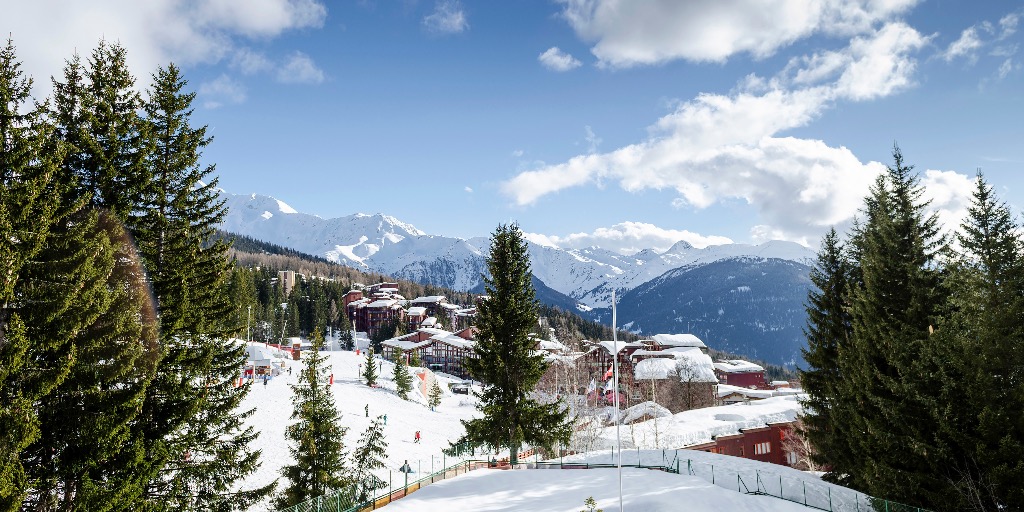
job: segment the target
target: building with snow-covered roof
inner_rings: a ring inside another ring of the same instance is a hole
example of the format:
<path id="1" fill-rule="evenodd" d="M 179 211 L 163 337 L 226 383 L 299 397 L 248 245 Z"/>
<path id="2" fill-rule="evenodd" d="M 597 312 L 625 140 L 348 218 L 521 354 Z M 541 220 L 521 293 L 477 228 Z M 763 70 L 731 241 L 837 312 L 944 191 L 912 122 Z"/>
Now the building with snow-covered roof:
<path id="1" fill-rule="evenodd" d="M 714 363 L 715 372 L 718 377 L 720 383 L 741 387 L 745 387 L 755 389 L 768 389 L 769 387 L 765 379 L 765 369 L 759 365 L 743 360 L 735 359 L 733 360 L 721 360 Z"/>
<path id="2" fill-rule="evenodd" d="M 671 349 L 653 352 L 653 355 L 638 360 L 633 368 L 634 385 L 631 394 L 658 403 L 674 413 L 697 408 L 715 405 L 715 386 L 718 382 L 714 372 L 712 360 L 697 347 L 679 347 Z M 640 354 L 640 350 L 633 353 L 635 360 Z"/>
<path id="3" fill-rule="evenodd" d="M 383 350 L 383 357 L 389 360 L 394 360 L 395 349 L 401 350 L 402 357 L 411 358 L 414 351 L 423 366 L 437 372 L 442 372 L 462 378 L 469 378 L 469 374 L 465 366 L 466 359 L 476 357 L 475 350 L 476 342 L 473 338 L 474 328 L 464 329 L 454 333 L 443 329 L 426 327 L 421 327 L 414 332 L 382 342 Z"/>
<path id="4" fill-rule="evenodd" d="M 663 350 L 671 348 L 699 348 L 705 355 L 708 351 L 708 348 L 704 342 L 695 335 L 686 333 L 687 334 L 657 334 L 650 337 L 654 350 Z"/>

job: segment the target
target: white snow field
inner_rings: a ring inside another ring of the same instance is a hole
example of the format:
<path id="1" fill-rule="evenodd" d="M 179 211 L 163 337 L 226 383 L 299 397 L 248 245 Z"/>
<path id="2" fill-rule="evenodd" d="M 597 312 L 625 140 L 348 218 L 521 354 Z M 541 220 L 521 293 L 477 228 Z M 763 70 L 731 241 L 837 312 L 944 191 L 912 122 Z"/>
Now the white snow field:
<path id="1" fill-rule="evenodd" d="M 791 417 L 793 400 L 765 400 L 763 406 L 733 406 L 731 415 L 724 415 L 720 408 L 686 412 L 660 419 L 655 437 L 653 420 L 623 429 L 623 466 L 636 465 L 638 455 L 643 465 L 672 466 L 679 457 L 681 474 L 637 468 L 623 468 L 624 510 L 638 511 L 679 510 L 682 504 L 690 511 L 714 510 L 775 511 L 808 510 L 795 494 L 807 489 L 810 504 L 828 510 L 829 497 L 835 502 L 831 510 L 866 510 L 864 496 L 854 497 L 853 491 L 823 482 L 815 476 L 785 467 L 745 459 L 688 450 L 649 449 L 656 438 L 658 447 L 680 446 L 674 442 L 696 440 L 766 420 L 773 421 Z M 465 432 L 460 421 L 477 416 L 475 397 L 445 392 L 441 405 L 431 412 L 417 390 L 404 402 L 394 392 L 391 363 L 381 360 L 377 389 L 366 386 L 359 375 L 365 356 L 348 351 L 323 352 L 334 376 L 332 391 L 344 426 L 349 428 L 343 443 L 350 452 L 373 418 L 386 413 L 387 467 L 377 474 L 400 490 L 405 476 L 398 470 L 407 460 L 413 471 L 408 477 L 411 483 L 460 460 L 443 456 L 441 451 Z M 480 469 L 426 486 L 387 506 L 388 510 L 444 511 L 465 510 L 580 511 L 584 500 L 591 495 L 605 511 L 618 510 L 616 470 L 600 469 L 533 469 L 499 470 Z M 256 380 L 241 408 L 255 411 L 245 422 L 261 433 L 254 446 L 262 451 L 262 466 L 242 484 L 247 489 L 279 479 L 281 468 L 292 460 L 284 433 L 292 411 L 292 392 L 288 384 L 297 384 L 302 361 L 285 361 L 292 368 L 264 384 Z M 564 462 L 614 463 L 610 449 L 565 457 Z M 737 474 L 749 491 L 758 489 L 796 501 L 800 504 L 768 496 L 756 496 L 737 491 Z M 268 500 L 250 507 L 249 512 L 274 511 Z M 602 431 L 598 443 L 614 441 L 614 427 Z M 438 374 L 441 383 L 459 380 Z M 421 432 L 421 443 L 413 443 L 416 430 Z M 489 459 L 489 454 L 477 454 L 476 459 Z M 533 464 L 535 456 L 522 461 Z"/>

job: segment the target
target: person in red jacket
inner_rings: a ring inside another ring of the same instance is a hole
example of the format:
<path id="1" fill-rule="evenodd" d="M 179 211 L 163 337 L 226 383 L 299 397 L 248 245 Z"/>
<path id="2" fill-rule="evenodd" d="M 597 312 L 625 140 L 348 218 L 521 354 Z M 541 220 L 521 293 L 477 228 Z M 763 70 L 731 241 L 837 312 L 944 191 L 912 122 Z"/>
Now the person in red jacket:
<path id="1" fill-rule="evenodd" d="M 421 439 L 420 431 L 416 431 L 414 437 L 414 443 L 419 443 Z"/>

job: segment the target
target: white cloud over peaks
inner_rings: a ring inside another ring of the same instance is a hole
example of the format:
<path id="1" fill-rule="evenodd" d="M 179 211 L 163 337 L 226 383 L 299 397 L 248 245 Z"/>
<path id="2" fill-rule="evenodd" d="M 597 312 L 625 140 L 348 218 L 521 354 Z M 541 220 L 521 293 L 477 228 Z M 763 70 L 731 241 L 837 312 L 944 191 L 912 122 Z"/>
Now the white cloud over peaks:
<path id="1" fill-rule="evenodd" d="M 571 55 L 563 51 L 557 47 L 552 47 L 547 50 L 538 56 L 538 61 L 546 68 L 554 71 L 563 72 L 578 68 L 582 63 Z"/>
<path id="2" fill-rule="evenodd" d="M 287 58 L 277 73 L 277 81 L 284 83 L 294 83 L 317 84 L 324 81 L 324 74 L 322 70 L 318 68 L 311 58 L 304 53 L 296 51 Z"/>
<path id="3" fill-rule="evenodd" d="M 429 30 L 433 32 L 445 34 L 459 33 L 469 28 L 468 20 L 464 11 L 460 3 L 456 0 L 441 0 L 436 3 L 434 11 L 423 18 L 422 23 Z"/>
<path id="4" fill-rule="evenodd" d="M 242 2 L 231 0 L 207 0 L 199 2 L 184 2 L 176 0 L 91 0 L 87 2 L 70 2 L 59 0 L 34 0 L 5 3 L 4 20 L 17 20 L 11 31 L 20 59 L 35 80 L 36 94 L 49 95 L 51 76 L 59 76 L 66 60 L 76 51 L 87 56 L 101 38 L 121 43 L 128 50 L 128 65 L 139 82 L 145 85 L 157 67 L 172 61 L 182 66 L 216 63 L 230 56 L 241 40 L 252 38 L 273 38 L 291 29 L 321 26 L 326 15 L 326 8 L 319 0 L 253 0 Z"/>
<path id="5" fill-rule="evenodd" d="M 591 50 L 601 64 L 616 67 L 657 64 L 677 59 L 720 62 L 737 53 L 747 53 L 759 58 L 771 55 L 780 48 L 816 33 L 850 35 L 869 31 L 876 23 L 890 19 L 912 7 L 919 0 L 767 0 L 653 0 L 640 2 L 628 0 L 559 0 L 565 5 L 562 14 L 580 38 L 595 43 Z"/>
<path id="6" fill-rule="evenodd" d="M 732 243 L 730 238 L 719 236 L 707 236 L 685 230 L 666 229 L 647 223 L 626 221 L 609 227 L 598 228 L 591 233 L 575 233 L 562 237 L 556 235 L 526 234 L 527 239 L 540 245 L 569 249 L 579 249 L 596 246 L 630 256 L 641 250 L 650 248 L 662 253 L 679 241 L 685 241 L 698 248 L 702 248 L 711 245 L 718 245 Z"/>
<path id="7" fill-rule="evenodd" d="M 741 198 L 758 210 L 763 225 L 758 229 L 774 237 L 806 243 L 820 235 L 824 227 L 849 221 L 855 213 L 875 176 L 885 169 L 879 162 L 862 162 L 845 147 L 830 147 L 821 141 L 778 136 L 781 132 L 806 125 L 837 101 L 864 100 L 891 94 L 911 84 L 915 61 L 909 55 L 924 46 L 928 41 L 905 23 L 890 23 L 869 37 L 855 37 L 843 51 L 820 53 L 791 61 L 784 71 L 768 80 L 750 76 L 743 83 L 749 88 L 729 95 L 705 93 L 681 105 L 652 125 L 650 138 L 606 153 L 578 155 L 561 164 L 547 165 L 522 172 L 503 184 L 501 189 L 520 205 L 530 204 L 550 193 L 570 187 L 616 180 L 624 191 L 671 188 L 680 195 L 674 206 L 705 208 L 723 199 Z"/>

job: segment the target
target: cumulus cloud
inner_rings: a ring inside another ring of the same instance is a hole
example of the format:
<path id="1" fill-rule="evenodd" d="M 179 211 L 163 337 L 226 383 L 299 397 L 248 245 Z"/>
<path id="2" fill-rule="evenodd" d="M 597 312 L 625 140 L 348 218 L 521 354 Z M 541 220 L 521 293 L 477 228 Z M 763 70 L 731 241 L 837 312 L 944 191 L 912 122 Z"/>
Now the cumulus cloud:
<path id="1" fill-rule="evenodd" d="M 296 51 L 286 59 L 284 63 L 277 73 L 277 81 L 284 83 L 318 84 L 324 81 L 324 74 L 322 70 L 318 68 L 311 58 L 304 53 Z"/>
<path id="2" fill-rule="evenodd" d="M 525 234 L 527 239 L 536 244 L 565 249 L 579 249 L 596 246 L 630 256 L 641 250 L 650 248 L 658 252 L 664 252 L 679 241 L 684 241 L 699 249 L 711 245 L 718 245 L 732 243 L 730 238 L 719 236 L 706 236 L 686 230 L 665 229 L 648 223 L 627 221 L 608 227 L 601 227 L 590 233 L 575 233 L 564 236 L 536 234 L 532 233 Z"/>
<path id="3" fill-rule="evenodd" d="M 456 0 L 445 0 L 437 2 L 433 12 L 423 18 L 422 22 L 425 27 L 432 32 L 444 34 L 460 33 L 469 28 L 468 19 L 460 3 Z"/>
<path id="4" fill-rule="evenodd" d="M 741 198 L 756 208 L 765 224 L 758 229 L 767 236 L 807 243 L 809 237 L 818 237 L 824 227 L 848 221 L 856 212 L 873 178 L 885 168 L 879 162 L 862 162 L 845 147 L 830 147 L 822 141 L 780 136 L 782 131 L 805 126 L 838 100 L 863 100 L 888 95 L 911 85 L 915 62 L 910 55 L 924 46 L 928 40 L 904 23 L 889 23 L 870 37 L 855 37 L 843 51 L 820 53 L 792 61 L 780 74 L 770 79 L 745 80 L 750 89 L 728 95 L 704 94 L 682 104 L 652 125 L 649 139 L 605 153 L 579 155 L 565 162 L 521 172 L 501 187 L 519 205 L 529 204 L 554 191 L 605 181 L 617 181 L 623 190 L 673 189 L 680 195 L 673 204 L 701 209 L 727 198 Z"/>
<path id="5" fill-rule="evenodd" d="M 946 231 L 951 231 L 957 229 L 967 215 L 967 210 L 971 203 L 975 184 L 973 178 L 953 171 L 927 170 L 922 175 L 921 184 L 925 189 L 923 198 L 930 201 L 930 209 L 938 214 L 939 219 Z"/>
<path id="6" fill-rule="evenodd" d="M 201 84 L 198 91 L 198 95 L 203 101 L 204 107 L 212 109 L 220 107 L 227 104 L 239 104 L 246 100 L 246 91 L 243 85 L 234 80 L 225 74 L 222 74 L 214 80 Z"/>
<path id="7" fill-rule="evenodd" d="M 60 76 L 65 61 L 77 50 L 86 55 L 101 38 L 122 43 L 128 50 L 128 64 L 135 77 L 145 85 L 156 68 L 172 61 L 182 66 L 217 63 L 229 58 L 250 39 L 264 39 L 276 37 L 289 30 L 322 26 L 327 9 L 319 0 L 255 0 L 244 2 L 229 0 L 210 0 L 202 2 L 182 2 L 174 0 L 149 0 L 142 2 L 123 0 L 95 0 L 87 2 L 67 2 L 59 0 L 34 0 L 29 2 L 11 2 L 3 8 L 5 19 L 18 20 L 11 33 L 27 72 L 35 78 L 36 95 L 50 94 L 49 76 Z"/>
<path id="8" fill-rule="evenodd" d="M 560 0 L 565 5 L 562 14 L 580 38 L 595 43 L 591 50 L 601 65 L 620 67 L 656 64 L 678 59 L 721 62 L 738 53 L 748 53 L 758 58 L 769 56 L 779 49 L 816 33 L 845 36 L 866 32 L 877 23 L 888 20 L 912 7 L 919 0 L 893 0 L 881 2 L 870 0 L 695 0 L 683 2 L 676 0 L 655 0 L 640 2 L 616 0 Z"/>
<path id="9" fill-rule="evenodd" d="M 563 72 L 578 68 L 582 63 L 571 55 L 563 51 L 557 47 L 552 47 L 538 55 L 538 61 L 546 68 L 554 71 Z"/>
<path id="10" fill-rule="evenodd" d="M 468 193 L 473 193 L 473 189 L 469 186 L 465 186 L 464 189 L 465 192 Z"/>

